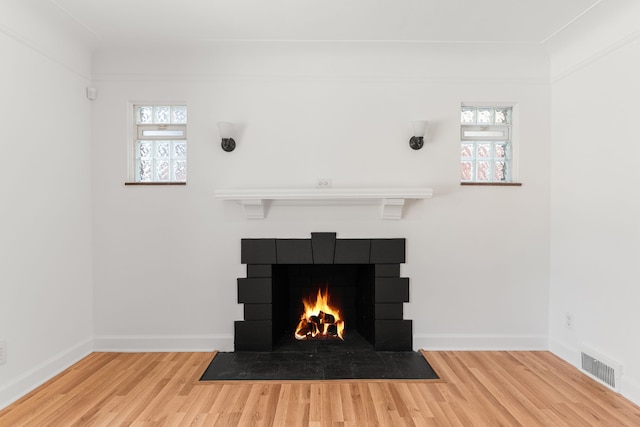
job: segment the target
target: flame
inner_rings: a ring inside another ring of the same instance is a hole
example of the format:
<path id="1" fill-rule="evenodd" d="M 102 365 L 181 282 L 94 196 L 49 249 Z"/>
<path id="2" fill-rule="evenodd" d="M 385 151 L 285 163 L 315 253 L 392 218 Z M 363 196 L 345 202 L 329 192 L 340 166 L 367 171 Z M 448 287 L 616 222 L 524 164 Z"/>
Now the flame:
<path id="1" fill-rule="evenodd" d="M 319 337 L 336 336 L 344 341 L 344 332 L 345 326 L 344 322 L 340 317 L 340 311 L 336 308 L 329 305 L 329 294 L 326 287 L 324 294 L 319 288 L 314 300 L 312 296 L 309 299 L 303 298 L 304 311 L 298 324 L 294 335 L 296 339 L 301 340 Z"/>

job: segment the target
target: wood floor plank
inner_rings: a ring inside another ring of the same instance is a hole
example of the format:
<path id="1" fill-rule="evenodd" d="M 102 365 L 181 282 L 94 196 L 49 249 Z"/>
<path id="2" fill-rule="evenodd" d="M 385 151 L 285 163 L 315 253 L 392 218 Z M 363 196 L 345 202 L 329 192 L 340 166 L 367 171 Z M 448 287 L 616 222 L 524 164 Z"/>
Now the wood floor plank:
<path id="1" fill-rule="evenodd" d="M 369 419 L 367 412 L 367 409 L 364 403 L 362 394 L 361 389 L 361 385 L 357 383 L 351 383 L 347 384 L 348 390 L 344 390 L 345 392 L 345 396 L 349 396 L 350 405 L 353 409 L 353 418 L 350 418 L 349 421 L 361 420 L 365 420 Z"/>
<path id="2" fill-rule="evenodd" d="M 412 399 L 415 405 L 415 409 L 412 414 L 414 421 L 418 420 L 417 425 L 430 425 L 435 422 L 435 417 L 428 404 L 421 398 L 421 394 L 419 390 L 420 384 L 416 383 L 399 384 L 399 386 L 407 390 L 402 396 L 407 396 L 408 399 Z"/>
<path id="3" fill-rule="evenodd" d="M 357 419 L 356 414 L 354 402 L 350 390 L 350 384 L 342 382 L 337 385 L 338 389 L 338 395 L 334 397 L 340 400 L 342 408 L 342 414 L 345 425 L 352 423 Z"/>
<path id="4" fill-rule="evenodd" d="M 379 420 L 374 401 L 369 388 L 369 384 L 365 383 L 358 383 L 358 393 L 361 398 L 361 402 L 363 406 L 364 412 L 364 419 L 367 424 L 377 427 L 383 425 Z"/>
<path id="5" fill-rule="evenodd" d="M 322 384 L 318 383 L 310 385 L 309 417 L 310 425 L 322 426 L 322 406 L 323 401 L 322 390 Z"/>
<path id="6" fill-rule="evenodd" d="M 386 401 L 383 391 L 380 386 L 381 383 L 368 383 L 368 388 L 371 398 L 371 402 L 375 412 L 378 424 L 385 426 L 390 426 L 397 425 L 392 418 L 392 412 L 396 409 Z"/>
<path id="7" fill-rule="evenodd" d="M 334 424 L 340 423 L 344 425 L 345 420 L 343 404 L 343 400 L 341 398 L 341 391 L 339 383 L 329 383 L 326 385 L 327 393 L 327 397 L 328 403 L 327 408 L 329 412 L 327 415 L 333 426 Z"/>
<path id="8" fill-rule="evenodd" d="M 640 426 L 640 408 L 580 372 L 549 352 L 423 352 L 442 380 L 438 382 L 420 381 L 381 381 L 197 382 L 214 353 L 94 353 L 0 412 L 0 427 L 176 426 L 256 426 L 260 427 L 281 426 L 347 427 L 354 426 L 533 426 Z"/>
<path id="9" fill-rule="evenodd" d="M 261 397 L 261 401 L 258 407 L 258 410 L 261 415 L 261 421 L 260 426 L 265 427 L 276 425 L 274 421 L 276 416 L 276 413 L 280 395 L 281 385 L 277 384 L 271 384 L 267 385 L 264 385 L 264 392 Z"/>

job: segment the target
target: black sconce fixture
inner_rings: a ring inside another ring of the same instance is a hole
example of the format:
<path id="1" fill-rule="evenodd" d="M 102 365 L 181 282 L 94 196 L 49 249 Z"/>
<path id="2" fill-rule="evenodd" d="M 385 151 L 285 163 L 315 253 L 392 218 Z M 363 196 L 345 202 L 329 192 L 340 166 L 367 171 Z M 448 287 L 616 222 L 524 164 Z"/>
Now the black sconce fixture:
<path id="1" fill-rule="evenodd" d="M 234 150 L 236 146 L 236 141 L 232 138 L 233 132 L 233 122 L 219 122 L 217 123 L 221 139 L 221 143 L 222 149 L 226 152 L 230 152 Z"/>
<path id="2" fill-rule="evenodd" d="M 416 120 L 412 122 L 414 133 L 409 142 L 410 147 L 415 150 L 421 149 L 424 144 L 424 137 L 426 133 L 427 121 L 425 120 Z"/>

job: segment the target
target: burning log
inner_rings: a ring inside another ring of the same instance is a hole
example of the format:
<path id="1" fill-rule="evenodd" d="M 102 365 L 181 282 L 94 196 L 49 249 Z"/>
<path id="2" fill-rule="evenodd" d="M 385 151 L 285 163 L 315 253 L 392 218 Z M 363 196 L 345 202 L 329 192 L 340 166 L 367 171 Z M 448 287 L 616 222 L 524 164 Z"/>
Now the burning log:
<path id="1" fill-rule="evenodd" d="M 324 323 L 327 324 L 334 324 L 336 321 L 334 316 L 330 314 L 324 314 L 323 312 L 324 316 Z"/>
<path id="2" fill-rule="evenodd" d="M 313 303 L 303 299 L 305 310 L 301 317 L 293 337 L 299 340 L 319 337 L 335 337 L 343 339 L 344 327 L 344 321 L 340 319 L 339 310 L 329 306 L 328 301 L 328 294 L 326 290 L 324 296 L 319 288 L 316 299 Z"/>
<path id="3" fill-rule="evenodd" d="M 309 317 L 309 322 L 315 325 L 316 327 L 316 329 L 320 329 L 321 326 L 323 322 L 322 321 L 320 317 L 321 316 L 313 316 Z"/>
<path id="4" fill-rule="evenodd" d="M 332 336 L 337 336 L 338 334 L 338 332 L 337 325 L 333 324 L 327 324 L 326 327 L 326 334 Z"/>
<path id="5" fill-rule="evenodd" d="M 311 328 L 309 327 L 309 323 L 304 320 L 301 320 L 296 328 L 295 337 L 295 338 L 299 340 L 307 338 L 306 337 L 311 335 Z"/>
<path id="6" fill-rule="evenodd" d="M 309 322 L 308 325 L 310 330 L 310 334 L 308 334 L 312 337 L 316 337 L 320 332 L 320 325 L 314 322 Z"/>

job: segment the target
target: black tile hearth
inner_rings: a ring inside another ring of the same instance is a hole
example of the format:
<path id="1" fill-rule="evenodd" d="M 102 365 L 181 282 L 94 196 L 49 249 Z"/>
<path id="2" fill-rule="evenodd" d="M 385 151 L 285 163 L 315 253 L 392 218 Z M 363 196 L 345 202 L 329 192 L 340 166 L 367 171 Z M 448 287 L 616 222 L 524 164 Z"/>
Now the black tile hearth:
<path id="1" fill-rule="evenodd" d="M 439 379 L 423 356 L 417 352 L 377 352 L 372 350 L 355 352 L 316 352 L 312 353 L 302 352 L 221 352 L 217 354 L 199 381 L 244 380 L 326 380 L 349 379 L 371 380 L 376 379 Z"/>
<path id="2" fill-rule="evenodd" d="M 327 380 L 350 379 L 370 380 L 377 379 L 438 379 L 438 377 L 421 353 L 410 351 L 375 351 L 359 334 L 352 334 L 351 338 L 344 341 L 336 340 L 329 340 L 309 342 L 297 342 L 293 340 L 286 340 L 280 343 L 270 352 L 245 351 L 241 352 L 221 352 L 217 354 L 202 376 L 200 381 L 243 380 Z"/>

